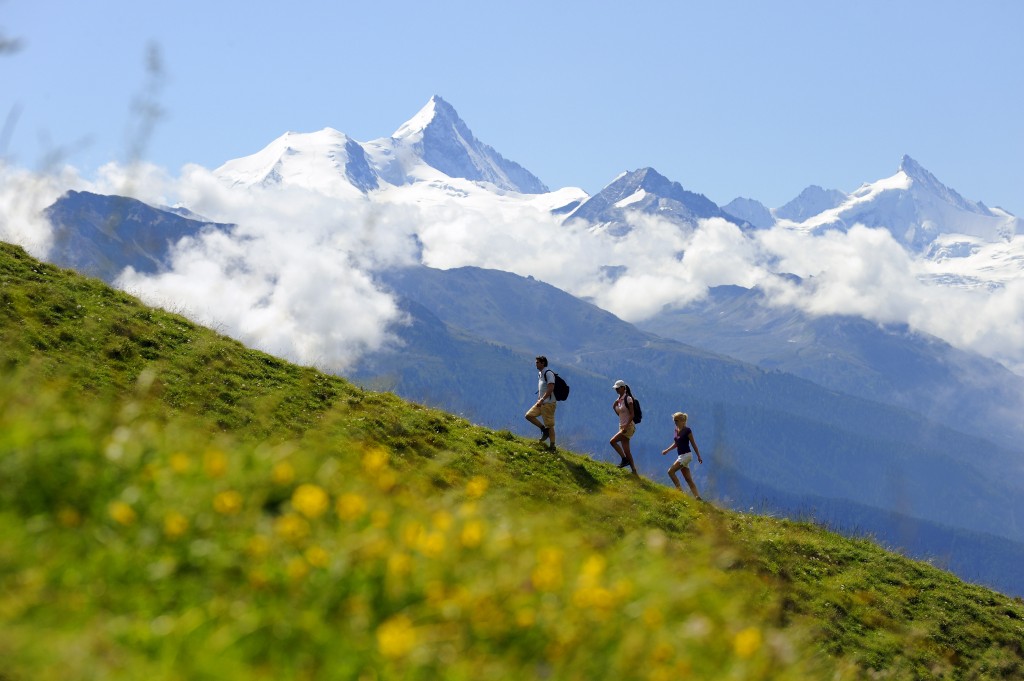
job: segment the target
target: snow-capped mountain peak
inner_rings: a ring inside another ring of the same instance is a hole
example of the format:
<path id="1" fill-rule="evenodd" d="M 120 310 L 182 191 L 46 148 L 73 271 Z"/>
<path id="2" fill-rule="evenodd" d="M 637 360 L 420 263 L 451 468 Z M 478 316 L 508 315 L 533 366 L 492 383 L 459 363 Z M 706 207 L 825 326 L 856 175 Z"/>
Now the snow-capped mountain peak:
<path id="1" fill-rule="evenodd" d="M 759 201 L 745 197 L 738 197 L 722 207 L 723 211 L 735 217 L 740 221 L 744 221 L 758 229 L 768 229 L 774 225 L 775 219 L 770 210 Z"/>
<path id="2" fill-rule="evenodd" d="M 417 141 L 430 125 L 439 126 L 449 125 L 466 127 L 464 123 L 452 106 L 438 95 L 434 95 L 420 111 L 399 127 L 391 137 L 396 140 Z"/>
<path id="3" fill-rule="evenodd" d="M 507 160 L 491 147 L 479 141 L 451 105 L 435 94 L 420 111 L 397 129 L 390 138 L 372 141 L 367 146 L 382 177 L 395 184 L 417 177 L 416 166 L 422 163 L 451 177 L 489 183 L 500 189 L 522 193 L 545 193 L 549 190 L 539 179 L 517 163 Z"/>
<path id="4" fill-rule="evenodd" d="M 847 194 L 838 190 L 831 189 L 827 190 L 817 185 L 811 185 L 806 188 L 795 198 L 781 207 L 775 209 L 771 212 L 775 218 L 800 222 L 839 206 L 849 198 Z"/>
<path id="5" fill-rule="evenodd" d="M 904 155 L 896 174 L 871 183 L 864 184 L 836 206 L 798 223 L 791 221 L 790 226 L 811 231 L 848 228 L 856 224 L 888 229 L 896 240 L 913 252 L 922 253 L 931 251 L 938 238 L 953 235 L 988 243 L 1010 240 L 1014 235 L 1024 233 L 1021 219 L 1003 211 L 990 209 L 982 203 L 968 200 L 945 185 L 910 156 Z"/>
<path id="6" fill-rule="evenodd" d="M 432 181 L 458 178 L 491 185 L 499 190 L 528 194 L 548 193 L 548 189 L 540 180 L 515 162 L 507 160 L 491 147 L 479 141 L 449 103 L 435 95 L 417 114 L 400 126 L 392 136 L 361 143 L 330 127 L 313 133 L 286 133 L 255 154 L 226 162 L 214 173 L 232 186 L 256 186 L 293 185 L 335 196 L 362 194 L 380 187 L 381 181 L 396 186 L 423 180 Z"/>
<path id="7" fill-rule="evenodd" d="M 904 155 L 901 160 L 899 171 L 907 176 L 915 186 L 939 197 L 950 204 L 967 211 L 989 216 L 994 215 L 983 203 L 969 201 L 963 198 L 959 193 L 943 184 L 930 172 L 908 155 Z"/>
<path id="8" fill-rule="evenodd" d="M 619 175 L 600 192 L 591 197 L 569 214 L 566 220 L 581 219 L 597 224 L 614 235 L 621 235 L 630 232 L 629 213 L 637 212 L 655 215 L 683 224 L 695 224 L 700 219 L 716 217 L 738 222 L 705 196 L 684 189 L 680 183 L 671 181 L 652 168 L 646 167 Z"/>
<path id="9" fill-rule="evenodd" d="M 365 151 L 359 143 L 333 128 L 326 127 L 319 131 L 310 133 L 287 132 L 253 155 L 228 161 L 213 172 L 232 186 L 253 186 L 296 185 L 315 190 L 331 196 L 350 196 L 356 193 L 362 193 L 378 187 L 377 176 L 370 167 Z"/>

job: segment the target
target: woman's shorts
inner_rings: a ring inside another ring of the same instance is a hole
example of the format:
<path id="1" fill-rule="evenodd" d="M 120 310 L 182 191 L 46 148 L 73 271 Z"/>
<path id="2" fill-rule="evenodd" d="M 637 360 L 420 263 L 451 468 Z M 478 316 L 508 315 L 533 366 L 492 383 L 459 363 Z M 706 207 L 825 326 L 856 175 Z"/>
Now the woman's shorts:
<path id="1" fill-rule="evenodd" d="M 689 467 L 689 464 L 692 462 L 693 456 L 692 452 L 686 452 L 680 455 L 679 455 L 675 463 L 676 464 L 682 467 Z"/>
<path id="2" fill-rule="evenodd" d="M 619 428 L 623 431 L 624 438 L 631 439 L 635 433 L 635 424 L 631 423 L 624 429 Z"/>

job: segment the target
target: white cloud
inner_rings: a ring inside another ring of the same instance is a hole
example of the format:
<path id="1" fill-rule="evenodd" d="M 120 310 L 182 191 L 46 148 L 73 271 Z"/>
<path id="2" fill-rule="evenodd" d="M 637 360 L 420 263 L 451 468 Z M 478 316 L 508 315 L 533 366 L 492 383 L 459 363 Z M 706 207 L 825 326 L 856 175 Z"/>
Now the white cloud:
<path id="1" fill-rule="evenodd" d="M 212 230 L 178 243 L 172 255 L 172 270 L 166 274 L 146 275 L 128 269 L 117 283 L 147 302 L 177 309 L 202 322 L 221 329 L 249 345 L 279 356 L 339 372 L 351 366 L 365 351 L 380 348 L 394 339 L 388 329 L 403 318 L 394 300 L 373 283 L 373 268 L 414 261 L 416 247 L 409 234 L 385 224 L 388 219 L 367 203 L 343 203 L 298 189 L 231 191 L 199 167 L 187 168 L 177 189 L 192 210 L 211 220 L 238 225 L 229 234 Z"/>
<path id="2" fill-rule="evenodd" d="M 363 353 L 394 341 L 391 331 L 403 319 L 394 299 L 375 285 L 373 273 L 381 268 L 419 262 L 434 267 L 478 266 L 532 276 L 590 301 L 629 321 L 641 321 L 668 307 L 699 301 L 710 287 L 728 284 L 762 287 L 770 304 L 795 307 L 811 314 L 857 315 L 881 323 L 901 323 L 994 358 L 1024 374 L 1024 278 L 1001 277 L 999 290 L 957 288 L 936 283 L 936 262 L 912 258 L 886 230 L 859 226 L 816 234 L 779 227 L 746 233 L 724 220 L 707 220 L 690 229 L 653 216 L 636 215 L 628 232 L 620 237 L 579 221 L 564 224 L 545 209 L 543 201 L 523 201 L 513 195 L 497 196 L 454 181 L 439 187 L 406 186 L 369 200 L 337 199 L 297 188 L 231 189 L 199 166 L 187 166 L 177 179 L 147 165 L 125 170 L 111 164 L 88 186 L 70 172 L 58 178 L 41 178 L 0 168 L 0 237 L 44 252 L 50 230 L 38 213 L 69 187 L 132 195 L 154 205 L 182 205 L 210 220 L 238 225 L 230 234 L 213 231 L 176 245 L 172 272 L 151 276 L 125 271 L 119 283 L 151 303 L 182 311 L 249 344 L 285 358 L 338 371 L 352 366 Z M 1009 244 L 1000 255 L 1007 262 L 1023 250 Z"/>
<path id="3" fill-rule="evenodd" d="M 49 206 L 67 190 L 79 186 L 81 181 L 73 169 L 65 168 L 57 174 L 41 175 L 6 165 L 0 160 L 0 240 L 19 245 L 36 258 L 45 259 L 52 245 L 53 230 L 49 222 L 42 214 L 45 208 Z"/>

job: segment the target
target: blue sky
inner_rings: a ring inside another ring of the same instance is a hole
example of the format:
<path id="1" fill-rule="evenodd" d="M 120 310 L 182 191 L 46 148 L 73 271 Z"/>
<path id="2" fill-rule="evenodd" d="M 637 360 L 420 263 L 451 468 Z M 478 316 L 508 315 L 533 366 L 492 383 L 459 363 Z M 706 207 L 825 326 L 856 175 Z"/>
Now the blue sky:
<path id="1" fill-rule="evenodd" d="M 87 175 L 104 162 L 143 158 L 176 173 L 188 162 L 213 168 L 228 160 L 253 153 L 283 133 L 333 127 L 361 141 L 389 135 L 437 93 L 454 106 L 479 139 L 538 175 L 549 187 L 578 186 L 593 194 L 623 171 L 648 166 L 723 205 L 740 194 L 779 207 L 811 183 L 846 191 L 896 172 L 902 154 L 909 154 L 962 195 L 1024 216 L 1024 3 L 1015 0 L 807 2 L 647 2 L 318 2 L 79 0 L 0 0 L 0 37 L 19 42 L 20 50 L 0 54 L 0 158 L 33 169 L 51 168 L 53 158 L 73 165 Z M 163 113 L 153 121 L 139 112 L 153 104 Z"/>

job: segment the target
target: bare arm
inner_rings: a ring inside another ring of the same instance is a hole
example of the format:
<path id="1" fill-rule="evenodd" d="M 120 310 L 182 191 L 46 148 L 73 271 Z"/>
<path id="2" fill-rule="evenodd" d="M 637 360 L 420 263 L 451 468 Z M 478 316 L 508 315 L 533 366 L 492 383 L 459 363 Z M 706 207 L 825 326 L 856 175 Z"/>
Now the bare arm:
<path id="1" fill-rule="evenodd" d="M 689 434 L 689 440 L 692 447 L 697 457 L 699 463 L 703 463 L 701 456 L 693 435 L 692 430 Z"/>

